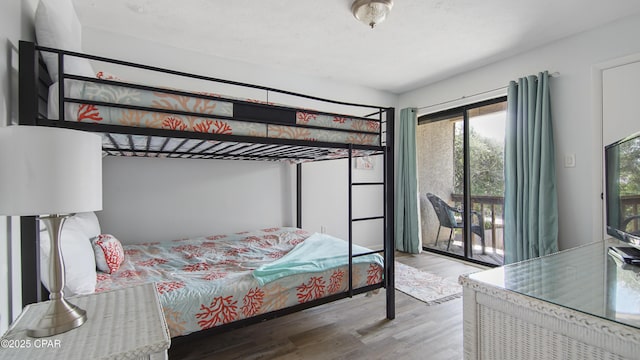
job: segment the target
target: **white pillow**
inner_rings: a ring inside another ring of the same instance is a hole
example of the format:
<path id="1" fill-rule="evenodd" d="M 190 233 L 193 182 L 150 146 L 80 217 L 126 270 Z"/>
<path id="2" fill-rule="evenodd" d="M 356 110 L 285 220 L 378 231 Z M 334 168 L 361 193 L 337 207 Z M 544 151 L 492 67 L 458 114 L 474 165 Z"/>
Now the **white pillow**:
<path id="1" fill-rule="evenodd" d="M 93 249 L 91 245 L 89 233 L 94 234 L 90 237 L 97 236 L 100 232 L 96 217 L 94 213 L 81 213 L 67 219 L 63 225 L 61 239 L 61 246 L 65 270 L 65 288 L 63 289 L 65 296 L 71 296 L 81 294 L 89 294 L 95 292 L 97 274 L 96 269 L 96 264 Z M 50 258 L 50 238 L 47 230 L 42 230 L 44 227 L 41 222 L 40 241 L 40 270 L 41 280 L 45 287 L 49 290 Z"/>
<path id="2" fill-rule="evenodd" d="M 71 0 L 40 0 L 35 15 L 36 37 L 39 45 L 52 48 L 78 52 L 82 52 L 82 27 L 78 19 Z M 83 76 L 94 77 L 95 73 L 88 59 L 68 56 L 64 56 L 65 72 Z M 58 81 L 58 68 L 57 53 L 43 52 L 42 55 L 47 67 L 52 80 L 54 83 Z"/>
<path id="3" fill-rule="evenodd" d="M 57 82 L 49 86 L 48 109 L 48 118 L 52 120 L 60 120 L 58 95 L 59 89 L 59 83 Z M 82 81 L 70 80 L 65 80 L 65 89 L 64 89 L 66 97 L 81 99 L 85 91 L 87 83 Z M 79 104 L 72 102 L 65 102 L 65 120 L 70 121 L 78 121 L 78 116 Z"/>
<path id="4" fill-rule="evenodd" d="M 81 213 L 77 213 L 69 218 L 65 222 L 65 227 L 77 228 L 81 231 L 86 235 L 88 239 L 95 237 L 101 234 L 101 230 L 99 222 L 97 217 L 94 212 L 83 212 Z"/>

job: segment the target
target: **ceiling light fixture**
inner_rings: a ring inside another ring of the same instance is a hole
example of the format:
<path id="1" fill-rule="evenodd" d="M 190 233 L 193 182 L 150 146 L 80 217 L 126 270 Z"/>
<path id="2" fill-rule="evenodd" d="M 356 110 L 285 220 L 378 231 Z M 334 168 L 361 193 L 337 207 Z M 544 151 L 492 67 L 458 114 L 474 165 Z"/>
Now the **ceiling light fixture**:
<path id="1" fill-rule="evenodd" d="M 351 9 L 354 17 L 372 28 L 384 20 L 391 10 L 393 6 L 393 0 L 355 0 L 352 5 Z"/>

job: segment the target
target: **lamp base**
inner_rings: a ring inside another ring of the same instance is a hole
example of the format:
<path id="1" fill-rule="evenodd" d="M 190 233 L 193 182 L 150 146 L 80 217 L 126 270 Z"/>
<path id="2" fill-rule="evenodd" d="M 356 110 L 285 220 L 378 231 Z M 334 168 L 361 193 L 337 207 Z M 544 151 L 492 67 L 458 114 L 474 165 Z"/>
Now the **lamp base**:
<path id="1" fill-rule="evenodd" d="M 31 337 L 46 337 L 51 336 L 65 332 L 81 326 L 87 320 L 86 311 L 68 302 L 63 298 L 59 299 L 51 300 L 46 313 L 44 315 L 39 321 L 36 328 L 28 329 L 26 334 Z"/>
<path id="2" fill-rule="evenodd" d="M 27 329 L 27 335 L 31 337 L 46 337 L 62 333 L 71 330 L 80 326 L 87 320 L 86 311 L 70 303 L 64 299 L 65 271 L 63 258 L 60 243 L 60 237 L 63 224 L 65 220 L 69 215 L 63 215 L 53 214 L 46 216 L 41 216 L 40 219 L 46 226 L 50 236 L 51 241 L 50 272 L 50 300 L 46 311 L 35 328 Z"/>

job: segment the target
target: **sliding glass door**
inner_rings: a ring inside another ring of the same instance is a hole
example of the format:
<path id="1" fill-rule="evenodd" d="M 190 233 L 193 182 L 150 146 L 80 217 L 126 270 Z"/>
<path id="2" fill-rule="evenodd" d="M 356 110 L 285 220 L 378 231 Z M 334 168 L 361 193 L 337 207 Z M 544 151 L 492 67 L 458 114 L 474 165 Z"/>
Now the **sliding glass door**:
<path id="1" fill-rule="evenodd" d="M 423 249 L 490 265 L 503 265 L 503 214 L 504 192 L 503 159 L 505 121 L 506 117 L 506 98 L 501 98 L 419 117 L 417 133 L 418 165 Z"/>

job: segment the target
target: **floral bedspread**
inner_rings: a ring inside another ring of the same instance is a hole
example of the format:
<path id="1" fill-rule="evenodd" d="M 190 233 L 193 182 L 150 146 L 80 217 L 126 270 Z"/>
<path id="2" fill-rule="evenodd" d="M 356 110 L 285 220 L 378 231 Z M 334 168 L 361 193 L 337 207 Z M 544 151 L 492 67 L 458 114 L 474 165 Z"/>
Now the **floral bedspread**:
<path id="1" fill-rule="evenodd" d="M 244 121 L 230 120 L 222 117 L 232 117 L 234 113 L 234 103 L 227 97 L 217 94 L 202 92 L 198 94 L 210 97 L 204 98 L 145 90 L 121 86 L 73 80 L 66 83 L 68 96 L 78 100 L 91 100 L 114 104 L 122 104 L 152 108 L 158 111 L 130 109 L 101 105 L 70 103 L 65 104 L 65 120 L 100 123 L 128 126 L 169 129 L 174 130 L 220 134 L 291 139 L 328 142 L 373 145 L 380 145 L 380 122 L 336 115 L 328 115 L 309 112 L 302 109 L 296 112 L 296 124 L 314 126 L 315 128 L 301 127 Z M 49 103 L 49 117 L 57 120 L 57 87 L 53 86 Z M 181 111 L 218 116 L 222 118 L 204 117 L 176 114 Z M 122 80 L 99 71 L 98 78 L 110 80 Z M 276 104 L 249 99 L 234 99 L 253 103 Z M 346 129 L 352 132 L 335 131 L 335 129 Z"/>
<path id="2" fill-rule="evenodd" d="M 348 290 L 348 267 L 337 267 L 317 273 L 296 274 L 260 286 L 252 274 L 253 269 L 280 258 L 312 234 L 296 228 L 271 228 L 256 231 L 177 240 L 169 242 L 125 245 L 125 261 L 114 274 L 99 273 L 96 291 L 103 291 L 150 282 L 155 282 L 172 338 L 178 336 L 309 301 Z M 354 264 L 353 281 L 354 288 L 382 282 L 382 267 L 376 263 Z"/>

